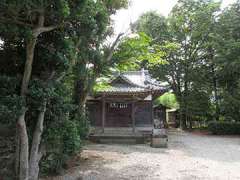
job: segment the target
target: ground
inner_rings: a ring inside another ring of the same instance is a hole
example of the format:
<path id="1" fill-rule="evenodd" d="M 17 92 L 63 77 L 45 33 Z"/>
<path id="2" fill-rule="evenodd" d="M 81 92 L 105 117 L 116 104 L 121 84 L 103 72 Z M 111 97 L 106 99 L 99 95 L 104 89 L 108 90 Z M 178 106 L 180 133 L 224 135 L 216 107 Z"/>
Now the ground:
<path id="1" fill-rule="evenodd" d="M 151 148 L 149 144 L 139 145 L 117 145 L 95 144 L 88 144 L 84 149 L 78 161 L 79 165 L 74 168 L 71 168 L 65 175 L 60 177 L 50 178 L 52 180 L 116 180 L 170 180 L 196 180 L 200 179 L 215 180 L 235 180 L 240 179 L 240 137 L 217 136 L 173 131 L 169 133 L 169 147 L 165 149 Z"/>

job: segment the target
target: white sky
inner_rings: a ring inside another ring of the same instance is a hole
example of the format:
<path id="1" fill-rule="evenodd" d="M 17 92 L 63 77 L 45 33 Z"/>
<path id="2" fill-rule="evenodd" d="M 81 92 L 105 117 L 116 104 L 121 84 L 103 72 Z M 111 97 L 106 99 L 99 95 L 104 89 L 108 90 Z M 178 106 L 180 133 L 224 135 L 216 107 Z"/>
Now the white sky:
<path id="1" fill-rule="evenodd" d="M 176 4 L 177 0 L 131 0 L 131 1 L 130 5 L 128 9 L 123 9 L 119 10 L 116 14 L 112 16 L 114 23 L 115 34 L 119 34 L 121 32 L 126 32 L 129 28 L 130 21 L 131 22 L 133 22 L 137 20 L 140 15 L 148 11 L 154 10 L 165 16 L 167 16 L 170 11 L 171 11 L 172 7 Z M 236 1 L 237 0 L 222 0 L 222 6 L 223 8 L 232 3 Z"/>

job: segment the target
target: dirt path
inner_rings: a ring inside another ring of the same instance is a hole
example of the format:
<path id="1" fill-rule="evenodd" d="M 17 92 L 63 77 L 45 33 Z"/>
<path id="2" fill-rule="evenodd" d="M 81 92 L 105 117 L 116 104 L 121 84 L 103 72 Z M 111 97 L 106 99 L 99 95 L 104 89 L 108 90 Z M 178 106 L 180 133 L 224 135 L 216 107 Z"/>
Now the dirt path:
<path id="1" fill-rule="evenodd" d="M 148 144 L 142 145 L 113 145 L 91 144 L 86 146 L 82 154 L 81 166 L 71 169 L 65 176 L 53 178 L 55 180 L 119 180 L 117 179 L 126 180 L 126 179 L 135 180 L 201 180 L 208 179 L 213 180 L 240 180 L 240 137 L 220 137 L 203 135 L 199 135 L 187 133 L 176 133 L 172 132 L 169 136 L 169 147 L 166 149 L 161 149 L 151 148 Z"/>

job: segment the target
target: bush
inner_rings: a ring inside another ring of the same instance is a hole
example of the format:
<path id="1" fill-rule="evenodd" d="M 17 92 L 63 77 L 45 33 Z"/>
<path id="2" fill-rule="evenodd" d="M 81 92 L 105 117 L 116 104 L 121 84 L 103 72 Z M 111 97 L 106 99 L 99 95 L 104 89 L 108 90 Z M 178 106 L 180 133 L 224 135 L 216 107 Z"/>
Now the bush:
<path id="1" fill-rule="evenodd" d="M 67 161 L 75 154 L 81 151 L 81 148 L 82 142 L 77 128 L 78 124 L 77 122 L 65 119 L 63 122 L 56 124 L 56 128 L 47 129 L 47 140 L 48 144 L 47 149 L 48 151 L 41 161 L 41 175 L 54 174 L 59 174 L 61 171 L 65 166 Z"/>
<path id="2" fill-rule="evenodd" d="M 77 128 L 81 139 L 86 139 L 88 137 L 90 125 L 88 117 L 88 115 L 84 113 L 77 113 L 77 114 L 74 120 L 75 120 L 77 124 Z"/>
<path id="3" fill-rule="evenodd" d="M 240 122 L 236 122 L 222 121 L 223 122 L 211 121 L 213 122 L 209 122 L 208 126 L 208 130 L 214 134 L 221 135 L 240 135 Z"/>

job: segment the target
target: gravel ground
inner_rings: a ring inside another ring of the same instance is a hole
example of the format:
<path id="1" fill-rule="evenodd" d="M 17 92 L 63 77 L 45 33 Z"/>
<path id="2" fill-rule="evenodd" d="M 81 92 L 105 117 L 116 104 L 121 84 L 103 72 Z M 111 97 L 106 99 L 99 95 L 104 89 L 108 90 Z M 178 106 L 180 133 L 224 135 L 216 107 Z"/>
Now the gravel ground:
<path id="1" fill-rule="evenodd" d="M 235 180 L 240 179 L 240 137 L 232 137 L 201 135 L 179 132 L 171 132 L 169 135 L 169 147 L 165 149 L 151 148 L 149 144 L 139 145 L 114 145 L 92 144 L 87 145 L 81 155 L 80 166 L 70 169 L 64 176 L 52 178 L 54 180 L 124 180 L 128 179 L 133 180 L 203 180 Z"/>

